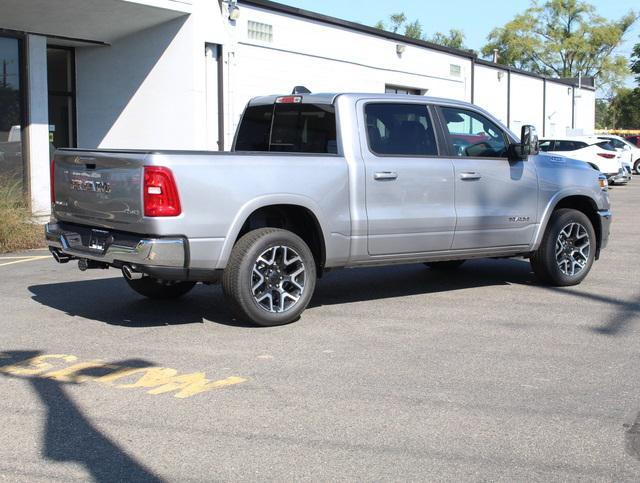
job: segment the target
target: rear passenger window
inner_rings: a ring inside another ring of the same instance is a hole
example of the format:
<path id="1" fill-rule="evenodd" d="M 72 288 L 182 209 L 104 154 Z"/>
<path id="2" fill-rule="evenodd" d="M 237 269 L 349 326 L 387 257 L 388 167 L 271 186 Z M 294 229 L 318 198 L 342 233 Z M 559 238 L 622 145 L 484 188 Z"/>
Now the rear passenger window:
<path id="1" fill-rule="evenodd" d="M 555 146 L 554 150 L 557 151 L 563 152 L 568 151 L 573 151 L 585 146 L 580 146 L 581 143 L 572 141 L 564 141 L 560 140 L 555 142 Z"/>
<path id="2" fill-rule="evenodd" d="M 370 103 L 365 106 L 365 117 L 368 143 L 371 152 L 378 155 L 419 156 L 436 156 L 438 152 L 434 130 L 426 105 L 420 104 L 380 103 Z"/>
<path id="3" fill-rule="evenodd" d="M 241 122 L 235 145 L 235 151 L 259 151 L 305 153 L 337 153 L 335 109 L 333 105 L 294 103 L 287 103 L 262 106 L 252 106 L 247 108 Z"/>
<path id="4" fill-rule="evenodd" d="M 462 157 L 507 157 L 507 144 L 504 133 L 495 123 L 478 113 L 458 108 L 442 107 L 442 112 L 449 135 L 450 143 L 455 155 Z"/>

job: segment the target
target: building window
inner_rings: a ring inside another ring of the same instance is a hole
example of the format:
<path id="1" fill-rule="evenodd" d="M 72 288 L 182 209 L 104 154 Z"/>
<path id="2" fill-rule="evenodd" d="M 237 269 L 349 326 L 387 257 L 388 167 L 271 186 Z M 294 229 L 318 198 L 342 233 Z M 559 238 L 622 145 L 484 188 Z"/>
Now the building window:
<path id="1" fill-rule="evenodd" d="M 47 53 L 48 98 L 49 122 L 49 130 L 50 142 L 57 148 L 76 147 L 75 110 L 75 71 L 74 52 L 72 48 L 48 46 Z"/>
<path id="2" fill-rule="evenodd" d="M 391 85 L 385 85 L 385 93 L 399 94 L 414 95 L 422 95 L 426 92 L 421 89 L 412 88 L 408 87 L 404 87 Z"/>
<path id="3" fill-rule="evenodd" d="M 461 75 L 461 66 L 459 65 L 454 64 L 450 64 L 450 75 L 454 77 L 460 77 Z"/>
<path id="4" fill-rule="evenodd" d="M 248 36 L 250 39 L 262 41 L 267 42 L 273 42 L 273 26 L 269 24 L 262 23 L 253 21 L 248 21 Z"/>
<path id="5" fill-rule="evenodd" d="M 8 183 L 8 187 L 15 188 L 18 193 L 25 188 L 25 172 L 22 154 L 21 130 L 23 123 L 23 95 L 21 71 L 22 73 L 21 39 L 0 36 L 0 184 Z"/>

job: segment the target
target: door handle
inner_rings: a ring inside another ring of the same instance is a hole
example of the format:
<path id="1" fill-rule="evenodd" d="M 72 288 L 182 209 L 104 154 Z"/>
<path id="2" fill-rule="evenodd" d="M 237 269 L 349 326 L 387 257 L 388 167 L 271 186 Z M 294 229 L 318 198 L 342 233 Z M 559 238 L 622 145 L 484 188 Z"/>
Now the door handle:
<path id="1" fill-rule="evenodd" d="M 477 180 L 481 178 L 480 174 L 476 172 L 461 172 L 459 176 L 461 180 Z"/>
<path id="2" fill-rule="evenodd" d="M 374 179 L 377 180 L 393 180 L 397 179 L 398 175 L 396 172 L 385 171 L 383 172 L 378 172 L 374 173 Z"/>

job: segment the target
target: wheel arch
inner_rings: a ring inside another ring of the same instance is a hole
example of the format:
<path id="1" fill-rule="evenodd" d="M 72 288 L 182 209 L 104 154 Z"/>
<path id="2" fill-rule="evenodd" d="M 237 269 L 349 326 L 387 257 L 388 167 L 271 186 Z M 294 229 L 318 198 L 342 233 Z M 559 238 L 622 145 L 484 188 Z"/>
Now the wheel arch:
<path id="1" fill-rule="evenodd" d="M 585 194 L 569 194 L 558 198 L 554 203 L 551 203 L 544 218 L 544 222 L 541 225 L 534 244 L 533 250 L 537 249 L 541 242 L 552 214 L 557 210 L 565 208 L 574 209 L 583 213 L 588 217 L 592 224 L 596 235 L 596 259 L 599 258 L 602 240 L 602 225 L 600 217 L 598 214 L 598 206 L 595 200 L 591 197 Z"/>
<path id="2" fill-rule="evenodd" d="M 313 201 L 303 197 L 276 197 L 266 197 L 249 203 L 242 208 L 236 217 L 228 233 L 217 268 L 221 269 L 226 266 L 232 250 L 239 239 L 245 234 L 254 229 L 269 227 L 286 229 L 301 237 L 310 248 L 314 256 L 318 275 L 322 274 L 326 259 L 326 245 L 324 225 L 320 216 L 318 216 L 319 210 Z"/>

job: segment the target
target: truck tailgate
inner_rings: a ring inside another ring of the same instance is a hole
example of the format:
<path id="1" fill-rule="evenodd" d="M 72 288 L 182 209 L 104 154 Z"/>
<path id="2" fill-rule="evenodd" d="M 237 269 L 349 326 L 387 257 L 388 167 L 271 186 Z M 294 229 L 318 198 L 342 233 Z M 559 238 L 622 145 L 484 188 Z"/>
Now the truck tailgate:
<path id="1" fill-rule="evenodd" d="M 59 150 L 54 157 L 55 168 L 53 174 L 55 201 L 53 210 L 55 217 L 60 220 L 81 223 L 96 223 L 104 226 L 133 224 L 141 221 L 143 217 L 143 201 L 142 197 L 143 167 L 148 152 Z"/>

